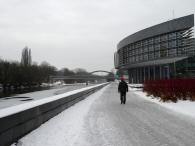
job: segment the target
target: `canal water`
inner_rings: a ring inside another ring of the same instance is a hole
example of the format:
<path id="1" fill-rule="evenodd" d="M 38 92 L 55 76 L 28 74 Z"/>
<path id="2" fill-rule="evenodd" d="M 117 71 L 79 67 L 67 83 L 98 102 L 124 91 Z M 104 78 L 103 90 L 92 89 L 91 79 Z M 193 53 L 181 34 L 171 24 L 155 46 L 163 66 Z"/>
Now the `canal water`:
<path id="1" fill-rule="evenodd" d="M 27 88 L 15 90 L 11 90 L 3 91 L 1 87 L 0 90 L 0 98 L 6 97 L 13 96 L 17 94 L 30 93 L 28 92 L 40 91 L 49 89 L 52 87 L 34 87 L 30 88 Z"/>

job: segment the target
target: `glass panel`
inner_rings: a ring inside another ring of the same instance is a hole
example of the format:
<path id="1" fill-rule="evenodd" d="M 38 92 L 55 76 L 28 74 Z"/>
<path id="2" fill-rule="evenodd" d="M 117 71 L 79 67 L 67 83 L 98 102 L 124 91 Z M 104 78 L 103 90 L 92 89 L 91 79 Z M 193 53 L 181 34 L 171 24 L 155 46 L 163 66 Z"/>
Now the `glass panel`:
<path id="1" fill-rule="evenodd" d="M 149 52 L 154 51 L 154 46 L 152 45 L 150 45 L 148 49 L 149 49 Z"/>
<path id="2" fill-rule="evenodd" d="M 168 44 L 169 43 L 161 43 L 160 50 L 160 57 L 166 57 L 167 56 Z"/>
<path id="3" fill-rule="evenodd" d="M 137 49 L 135 50 L 136 56 L 139 52 L 139 49 Z"/>
<path id="4" fill-rule="evenodd" d="M 153 59 L 154 57 L 154 52 L 149 52 L 149 60 Z"/>
<path id="5" fill-rule="evenodd" d="M 178 48 L 178 55 L 185 55 L 185 48 Z"/>
<path id="6" fill-rule="evenodd" d="M 144 60 L 148 60 L 148 54 L 146 52 L 144 55 Z"/>
<path id="7" fill-rule="evenodd" d="M 168 52 L 168 56 L 176 56 L 177 54 L 177 53 L 176 49 L 170 49 Z"/>
<path id="8" fill-rule="evenodd" d="M 168 40 L 168 36 L 167 35 L 163 35 L 162 37 L 161 35 L 161 42 L 166 41 Z"/>
<path id="9" fill-rule="evenodd" d="M 160 51 L 156 51 L 154 54 L 155 56 L 153 57 L 157 58 L 160 58 Z"/>
<path id="10" fill-rule="evenodd" d="M 177 44 L 176 40 L 172 41 L 171 40 L 168 44 L 169 46 L 167 47 L 171 48 L 175 48 L 177 45 Z"/>
<path id="11" fill-rule="evenodd" d="M 135 50 L 136 49 L 132 50 L 132 55 L 135 55 Z"/>
<path id="12" fill-rule="evenodd" d="M 148 52 L 148 47 L 146 45 L 144 48 L 144 53 Z"/>
<path id="13" fill-rule="evenodd" d="M 132 57 L 132 62 L 135 62 L 135 56 Z"/>
<path id="14" fill-rule="evenodd" d="M 169 40 L 176 39 L 176 33 L 170 33 L 169 36 Z"/>
<path id="15" fill-rule="evenodd" d="M 139 61 L 142 61 L 142 55 L 139 55 Z"/>
<path id="16" fill-rule="evenodd" d="M 146 40 L 144 40 L 143 43 L 144 46 L 147 46 L 148 45 L 148 41 Z"/>
<path id="17" fill-rule="evenodd" d="M 132 56 L 132 51 L 129 51 L 129 56 Z"/>
<path id="18" fill-rule="evenodd" d="M 140 48 L 140 53 L 143 53 L 143 47 Z"/>
<path id="19" fill-rule="evenodd" d="M 148 40 L 148 44 L 151 45 L 153 44 L 153 38 L 152 38 Z"/>
<path id="20" fill-rule="evenodd" d="M 140 48 L 141 44 L 140 46 L 140 42 L 139 42 L 137 43 L 136 44 L 136 48 Z"/>
<path id="21" fill-rule="evenodd" d="M 158 44 L 160 41 L 160 37 L 155 37 L 154 42 L 156 44 Z"/>
<path id="22" fill-rule="evenodd" d="M 177 45 L 180 47 L 183 46 L 183 41 L 178 39 L 177 41 Z"/>
<path id="23" fill-rule="evenodd" d="M 182 33 L 181 32 L 177 32 L 177 38 L 182 38 Z"/>
<path id="24" fill-rule="evenodd" d="M 136 54 L 136 62 L 138 62 L 139 58 L 138 54 L 137 56 Z"/>
<path id="25" fill-rule="evenodd" d="M 155 45 L 155 51 L 158 50 L 160 50 L 160 44 L 156 44 L 158 45 Z"/>

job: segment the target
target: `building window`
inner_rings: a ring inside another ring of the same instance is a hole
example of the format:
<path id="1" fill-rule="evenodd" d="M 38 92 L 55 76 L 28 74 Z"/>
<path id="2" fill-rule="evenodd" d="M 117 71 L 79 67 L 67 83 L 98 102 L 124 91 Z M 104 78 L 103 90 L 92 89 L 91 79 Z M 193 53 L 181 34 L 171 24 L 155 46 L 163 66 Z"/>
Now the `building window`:
<path id="1" fill-rule="evenodd" d="M 176 33 L 170 33 L 168 36 L 170 41 L 171 40 L 176 39 Z"/>
<path id="2" fill-rule="evenodd" d="M 185 55 L 186 53 L 186 49 L 183 47 L 178 47 L 178 55 Z"/>
<path id="3" fill-rule="evenodd" d="M 141 47 L 141 43 L 139 42 L 136 43 L 136 48 L 140 48 Z"/>
<path id="4" fill-rule="evenodd" d="M 132 44 L 132 49 L 135 49 L 135 44 Z"/>
<path id="5" fill-rule="evenodd" d="M 175 49 L 169 49 L 168 52 L 168 56 L 172 57 L 170 56 L 176 56 L 177 54 L 177 50 Z"/>
<path id="6" fill-rule="evenodd" d="M 187 52 L 186 53 L 190 56 L 195 55 L 195 44 L 194 46 L 190 46 L 187 48 Z"/>
<path id="7" fill-rule="evenodd" d="M 146 45 L 144 48 L 144 53 L 148 52 L 148 47 Z"/>
<path id="8" fill-rule="evenodd" d="M 152 45 L 150 45 L 148 49 L 149 49 L 149 52 L 154 51 L 154 46 Z"/>
<path id="9" fill-rule="evenodd" d="M 160 50 L 160 57 L 166 57 L 167 55 L 168 47 L 168 43 L 161 43 Z"/>
<path id="10" fill-rule="evenodd" d="M 177 39 L 183 38 L 182 37 L 182 33 L 181 32 L 177 32 L 176 35 Z"/>
<path id="11" fill-rule="evenodd" d="M 129 57 L 129 63 L 132 63 L 132 57 Z"/>
<path id="12" fill-rule="evenodd" d="M 127 53 L 129 53 L 129 57 L 132 56 L 132 50 L 131 50 Z"/>
<path id="13" fill-rule="evenodd" d="M 148 41 L 146 40 L 144 40 L 143 43 L 144 46 L 147 46 L 148 45 Z"/>
<path id="14" fill-rule="evenodd" d="M 139 56 L 139 61 L 142 61 L 143 59 L 143 55 L 141 53 Z"/>
<path id="15" fill-rule="evenodd" d="M 137 49 L 139 48 L 135 49 L 135 53 L 136 55 L 139 54 L 139 49 Z"/>
<path id="16" fill-rule="evenodd" d="M 148 45 L 152 45 L 153 43 L 153 38 L 150 38 L 148 41 Z"/>
<path id="17" fill-rule="evenodd" d="M 160 49 L 160 44 L 157 44 L 153 47 L 155 47 L 155 51 L 159 51 Z"/>
<path id="18" fill-rule="evenodd" d="M 140 47 L 140 52 L 139 50 L 140 54 L 143 53 L 143 47 Z"/>
<path id="19" fill-rule="evenodd" d="M 161 38 L 161 42 L 164 42 L 168 40 L 168 36 L 166 35 L 162 35 Z"/>
<path id="20" fill-rule="evenodd" d="M 172 40 L 174 41 L 169 41 L 168 46 L 168 48 L 173 48 L 177 47 L 177 43 L 176 40 Z"/>
<path id="21" fill-rule="evenodd" d="M 132 61 L 134 64 L 135 60 L 135 56 L 132 57 Z"/>
<path id="22" fill-rule="evenodd" d="M 135 55 L 135 50 L 132 50 L 132 55 Z"/>
<path id="23" fill-rule="evenodd" d="M 134 61 L 138 62 L 139 60 L 139 56 L 137 54 L 135 57 L 136 60 Z"/>
<path id="24" fill-rule="evenodd" d="M 150 60 L 154 59 L 154 52 L 149 52 L 149 60 Z"/>
<path id="25" fill-rule="evenodd" d="M 167 55 L 167 50 L 165 50 L 161 49 L 160 52 L 160 57 L 166 57 Z"/>
<path id="26" fill-rule="evenodd" d="M 156 58 L 156 59 L 160 58 L 160 51 L 155 51 L 154 54 L 154 58 Z"/>
<path id="27" fill-rule="evenodd" d="M 148 60 L 148 54 L 146 52 L 144 55 L 144 59 L 145 61 Z"/>
<path id="28" fill-rule="evenodd" d="M 130 63 L 133 63 L 133 57 L 128 58 L 130 59 Z"/>
<path id="29" fill-rule="evenodd" d="M 154 38 L 154 43 L 156 44 L 160 43 L 160 37 L 159 36 Z"/>
<path id="30" fill-rule="evenodd" d="M 183 45 L 183 41 L 179 39 L 177 41 L 177 45 L 178 47 L 182 47 Z"/>

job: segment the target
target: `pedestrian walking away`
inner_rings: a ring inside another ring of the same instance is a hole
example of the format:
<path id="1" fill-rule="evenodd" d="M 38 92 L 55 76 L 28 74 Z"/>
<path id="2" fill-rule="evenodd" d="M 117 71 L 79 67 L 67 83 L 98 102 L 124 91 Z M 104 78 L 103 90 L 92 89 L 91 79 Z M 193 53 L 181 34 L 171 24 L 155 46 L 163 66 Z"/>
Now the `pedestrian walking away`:
<path id="1" fill-rule="evenodd" d="M 128 86 L 123 77 L 121 77 L 121 80 L 118 86 L 118 91 L 120 94 L 120 96 L 121 104 L 125 104 L 126 102 L 126 92 L 128 92 Z"/>

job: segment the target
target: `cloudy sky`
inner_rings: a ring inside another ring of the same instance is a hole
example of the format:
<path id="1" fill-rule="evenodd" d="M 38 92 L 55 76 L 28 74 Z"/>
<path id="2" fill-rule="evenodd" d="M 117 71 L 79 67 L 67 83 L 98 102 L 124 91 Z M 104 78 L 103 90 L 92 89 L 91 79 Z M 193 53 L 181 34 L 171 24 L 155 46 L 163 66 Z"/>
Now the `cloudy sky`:
<path id="1" fill-rule="evenodd" d="M 30 47 L 32 51 L 32 60 L 38 63 L 46 61 L 55 66 L 59 69 L 65 67 L 72 69 L 77 68 L 84 68 L 90 71 L 102 69 L 110 71 L 113 67 L 113 53 L 115 52 L 117 43 L 125 37 L 135 32 L 145 28 L 171 19 L 190 14 L 195 13 L 195 0 L 0 0 L 0 57 L 9 60 L 20 60 L 22 49 L 26 46 Z"/>

